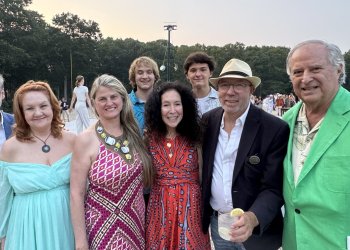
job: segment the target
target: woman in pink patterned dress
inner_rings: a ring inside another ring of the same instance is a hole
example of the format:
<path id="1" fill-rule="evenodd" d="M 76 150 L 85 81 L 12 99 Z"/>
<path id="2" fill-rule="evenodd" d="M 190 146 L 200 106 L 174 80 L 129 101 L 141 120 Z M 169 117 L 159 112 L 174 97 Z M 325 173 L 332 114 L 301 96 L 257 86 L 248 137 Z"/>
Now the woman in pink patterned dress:
<path id="1" fill-rule="evenodd" d="M 210 250 L 209 236 L 201 231 L 201 207 L 201 197 L 199 177 L 199 160 L 198 149 L 200 138 L 199 118 L 195 99 L 190 89 L 180 83 L 163 83 L 152 94 L 146 104 L 145 114 L 148 143 L 148 148 L 152 156 L 153 166 L 156 172 L 154 184 L 151 189 L 150 198 L 147 209 L 146 226 L 146 249 L 156 250 L 160 249 L 173 250 Z"/>
<path id="2" fill-rule="evenodd" d="M 107 75 L 102 75 L 95 79 L 90 93 L 93 107 L 99 119 L 95 124 L 80 134 L 75 143 L 72 161 L 71 184 L 71 211 L 76 243 L 76 249 L 91 249 L 96 250 L 123 249 L 138 250 L 145 249 L 145 205 L 143 197 L 143 183 L 150 186 L 152 178 L 152 171 L 150 159 L 139 133 L 138 128 L 133 116 L 132 107 L 125 89 L 121 82 L 113 76 Z"/>

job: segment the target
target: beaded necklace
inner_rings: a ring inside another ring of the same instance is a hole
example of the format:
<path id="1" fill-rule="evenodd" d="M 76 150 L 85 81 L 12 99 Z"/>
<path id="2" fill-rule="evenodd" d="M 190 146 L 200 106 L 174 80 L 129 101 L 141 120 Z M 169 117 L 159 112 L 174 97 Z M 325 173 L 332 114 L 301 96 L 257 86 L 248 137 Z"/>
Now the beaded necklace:
<path id="1" fill-rule="evenodd" d="M 129 142 L 126 138 L 123 138 L 123 135 L 119 136 L 120 137 L 115 137 L 106 132 L 99 120 L 95 125 L 95 129 L 97 134 L 100 141 L 105 144 L 106 147 L 116 152 L 121 152 L 120 157 L 121 155 L 124 159 L 129 161 L 133 159 L 130 153 Z"/>

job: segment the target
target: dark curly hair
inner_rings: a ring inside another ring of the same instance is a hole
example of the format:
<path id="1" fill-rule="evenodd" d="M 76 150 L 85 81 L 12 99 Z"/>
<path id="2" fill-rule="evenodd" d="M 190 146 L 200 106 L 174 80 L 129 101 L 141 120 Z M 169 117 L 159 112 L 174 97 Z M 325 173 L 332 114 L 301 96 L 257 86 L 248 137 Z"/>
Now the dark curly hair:
<path id="1" fill-rule="evenodd" d="M 185 75 L 187 75 L 188 71 L 192 64 L 199 63 L 207 64 L 209 68 L 210 72 L 213 72 L 216 66 L 216 62 L 215 62 L 214 58 L 208 55 L 204 52 L 200 52 L 194 52 L 188 55 L 188 57 L 186 58 L 183 66 Z"/>
<path id="2" fill-rule="evenodd" d="M 180 95 L 183 108 L 183 117 L 182 119 L 176 128 L 176 132 L 182 136 L 186 138 L 193 143 L 200 143 L 201 137 L 201 131 L 200 118 L 198 114 L 198 110 L 197 103 L 192 93 L 191 89 L 184 84 L 179 82 L 164 82 L 159 85 L 152 93 L 145 105 L 145 116 L 146 132 L 149 136 L 153 136 L 156 138 L 165 137 L 167 133 L 167 129 L 165 124 L 162 119 L 161 110 L 161 98 L 164 93 L 171 90 L 175 90 Z"/>

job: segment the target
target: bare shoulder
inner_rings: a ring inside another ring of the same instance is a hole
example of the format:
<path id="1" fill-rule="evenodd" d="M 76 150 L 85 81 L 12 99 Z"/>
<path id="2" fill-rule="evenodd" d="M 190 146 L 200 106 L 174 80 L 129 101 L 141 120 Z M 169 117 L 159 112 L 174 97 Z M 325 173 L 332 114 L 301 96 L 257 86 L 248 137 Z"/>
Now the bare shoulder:
<path id="1" fill-rule="evenodd" d="M 77 134 L 76 141 L 78 142 L 82 145 L 86 145 L 90 143 L 91 143 L 97 139 L 94 128 L 91 126 L 85 130 L 78 135 Z"/>
<path id="2" fill-rule="evenodd" d="M 93 127 L 89 127 L 89 128 L 85 130 L 76 137 L 74 145 L 74 152 L 79 154 L 79 153 L 91 155 L 98 151 L 99 142 L 94 129 Z"/>
<path id="3" fill-rule="evenodd" d="M 13 136 L 6 141 L 4 143 L 1 150 L 0 151 L 0 160 L 7 161 L 12 161 L 17 155 L 22 147 L 21 145 L 23 144 L 22 142 L 18 141 L 16 137 Z"/>
<path id="4" fill-rule="evenodd" d="M 67 141 L 69 143 L 74 143 L 77 137 L 77 135 L 71 132 L 64 130 L 63 129 L 62 134 L 63 140 Z"/>
<path id="5" fill-rule="evenodd" d="M 96 158 L 99 152 L 99 141 L 95 133 L 95 130 L 93 129 L 88 128 L 81 133 L 77 136 L 74 145 L 72 163 L 72 169 L 83 169 L 88 170 L 90 167 L 92 163 Z"/>

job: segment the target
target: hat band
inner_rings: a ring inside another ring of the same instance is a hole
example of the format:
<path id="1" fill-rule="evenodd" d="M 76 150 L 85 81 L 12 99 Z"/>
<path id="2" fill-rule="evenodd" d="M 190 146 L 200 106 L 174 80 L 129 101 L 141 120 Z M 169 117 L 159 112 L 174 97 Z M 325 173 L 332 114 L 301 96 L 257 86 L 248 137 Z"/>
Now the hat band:
<path id="1" fill-rule="evenodd" d="M 249 76 L 249 75 L 243 72 L 237 71 L 230 71 L 226 72 L 220 75 L 219 77 L 221 77 L 227 75 L 239 75 L 245 77 Z"/>

